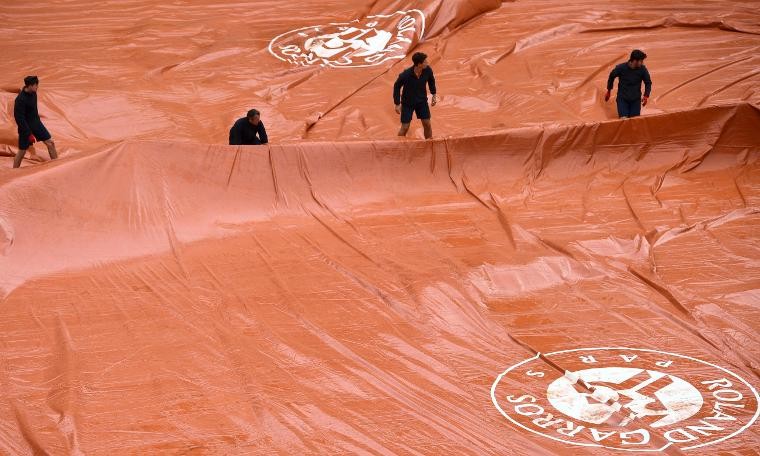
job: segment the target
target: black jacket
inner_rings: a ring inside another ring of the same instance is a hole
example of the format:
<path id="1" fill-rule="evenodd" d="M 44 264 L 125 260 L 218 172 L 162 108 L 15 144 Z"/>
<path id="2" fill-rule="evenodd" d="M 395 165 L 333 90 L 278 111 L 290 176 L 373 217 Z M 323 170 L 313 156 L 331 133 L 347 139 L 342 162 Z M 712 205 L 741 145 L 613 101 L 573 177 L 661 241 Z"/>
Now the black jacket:
<path id="1" fill-rule="evenodd" d="M 627 62 L 616 65 L 608 77 L 607 90 L 612 90 L 615 77 L 619 78 L 617 98 L 627 101 L 634 101 L 641 100 L 641 83 L 644 82 L 645 86 L 645 91 L 644 95 L 648 97 L 651 92 L 652 82 L 647 68 L 643 65 L 637 69 L 633 69 L 629 67 Z"/>
<path id="2" fill-rule="evenodd" d="M 18 127 L 19 136 L 26 137 L 33 133 L 29 125 L 41 124 L 41 120 L 39 116 L 37 104 L 37 96 L 36 92 L 27 92 L 22 90 L 16 98 L 14 105 L 14 117 Z"/>
<path id="3" fill-rule="evenodd" d="M 258 125 L 254 126 L 249 122 L 247 117 L 243 117 L 236 121 L 230 130 L 229 135 L 229 145 L 249 145 L 268 144 L 268 139 L 267 134 L 263 122 L 259 121 Z"/>
<path id="4" fill-rule="evenodd" d="M 432 70 L 429 66 L 422 71 L 418 79 L 414 72 L 414 67 L 410 67 L 399 74 L 398 78 L 393 87 L 393 96 L 394 104 L 414 105 L 418 103 L 427 103 L 427 95 L 426 84 L 429 84 L 431 94 L 437 94 L 434 75 Z"/>

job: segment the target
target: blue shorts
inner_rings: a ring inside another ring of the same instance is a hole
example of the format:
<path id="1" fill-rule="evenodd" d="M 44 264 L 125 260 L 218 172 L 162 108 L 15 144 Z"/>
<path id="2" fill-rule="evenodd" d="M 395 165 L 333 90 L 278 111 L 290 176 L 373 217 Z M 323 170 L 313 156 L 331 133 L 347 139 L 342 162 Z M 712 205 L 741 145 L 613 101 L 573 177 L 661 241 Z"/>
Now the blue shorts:
<path id="1" fill-rule="evenodd" d="M 31 122 L 29 126 L 33 134 L 38 141 L 46 141 L 51 139 L 51 135 L 41 121 L 37 122 Z M 20 150 L 24 150 L 28 149 L 32 145 L 29 141 L 28 136 L 22 136 L 19 130 L 19 140 L 18 142 Z"/>
<path id="2" fill-rule="evenodd" d="M 616 100 L 618 113 L 620 118 L 625 117 L 635 117 L 640 115 L 641 107 L 641 101 L 640 99 L 632 101 L 625 100 L 618 98 Z"/>
<path id="3" fill-rule="evenodd" d="M 422 102 L 414 105 L 410 105 L 402 104 L 401 111 L 401 123 L 404 124 L 410 123 L 412 119 L 412 114 L 415 113 L 418 119 L 423 120 L 430 119 L 431 115 L 429 106 L 427 102 Z"/>

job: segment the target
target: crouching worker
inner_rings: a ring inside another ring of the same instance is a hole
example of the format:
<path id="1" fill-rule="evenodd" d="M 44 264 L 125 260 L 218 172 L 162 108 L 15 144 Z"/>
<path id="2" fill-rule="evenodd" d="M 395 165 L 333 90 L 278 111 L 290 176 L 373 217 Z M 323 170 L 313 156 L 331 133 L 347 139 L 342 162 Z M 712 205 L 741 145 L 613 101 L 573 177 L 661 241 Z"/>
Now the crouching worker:
<path id="1" fill-rule="evenodd" d="M 246 117 L 241 118 L 236 121 L 230 130 L 229 135 L 229 145 L 253 145 L 268 144 L 268 138 L 263 122 L 261 121 L 259 111 L 251 108 L 248 112 Z"/>

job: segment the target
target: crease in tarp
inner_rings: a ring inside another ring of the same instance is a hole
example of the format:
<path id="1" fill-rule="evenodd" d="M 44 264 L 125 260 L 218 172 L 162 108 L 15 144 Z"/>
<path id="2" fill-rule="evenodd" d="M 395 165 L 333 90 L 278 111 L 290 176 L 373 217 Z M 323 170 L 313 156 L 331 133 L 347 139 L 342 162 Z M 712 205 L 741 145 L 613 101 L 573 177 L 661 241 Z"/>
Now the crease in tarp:
<path id="1" fill-rule="evenodd" d="M 709 99 L 718 94 L 726 90 L 739 83 L 749 79 L 759 74 L 760 74 L 760 69 L 757 69 L 746 73 L 740 77 L 732 80 L 707 95 L 698 102 L 697 102 L 696 106 L 699 107 L 703 106 Z"/>
<path id="2" fill-rule="evenodd" d="M 15 420 L 18 426 L 19 433 L 23 440 L 23 442 L 35 455 L 39 454 L 42 455 L 47 454 L 43 446 L 37 438 L 33 430 L 33 426 L 30 425 L 28 416 L 20 404 L 15 400 L 11 400 L 11 407 L 13 411 Z M 15 443 L 17 452 L 20 453 L 28 448 L 21 448 L 23 446 L 17 442 L 10 442 L 13 444 Z"/>
<path id="3" fill-rule="evenodd" d="M 666 16 L 668 17 L 648 21 L 648 22 L 623 26 L 605 27 L 594 27 L 586 29 L 582 32 L 597 32 L 627 30 L 667 28 L 674 27 L 715 29 L 726 31 L 756 35 L 760 34 L 760 30 L 752 30 L 742 25 L 733 25 L 725 21 L 715 21 L 692 19 L 683 18 L 683 19 L 672 16 Z"/>
<path id="4" fill-rule="evenodd" d="M 680 293 L 662 284 L 660 280 L 652 275 L 656 276 L 656 272 L 650 274 L 629 266 L 628 271 L 643 283 L 660 295 L 679 311 L 679 315 L 668 312 L 655 304 L 648 304 L 649 308 L 666 317 L 688 332 L 699 338 L 712 347 L 717 353 L 721 353 L 731 365 L 739 367 L 747 367 L 756 377 L 760 378 L 757 367 L 753 365 L 752 360 L 745 357 L 740 351 L 735 354 L 731 349 L 735 347 L 736 340 L 731 340 L 712 329 L 700 317 L 701 311 L 697 305 L 693 311 L 686 307 L 684 295 L 677 297 L 674 293 Z"/>
<path id="5" fill-rule="evenodd" d="M 448 39 L 451 35 L 464 28 L 485 14 L 502 6 L 503 0 L 462 0 L 458 1 L 442 0 L 435 0 L 432 4 L 428 4 L 424 9 L 432 19 L 427 29 L 426 38 L 432 38 L 441 36 Z"/>
<path id="6" fill-rule="evenodd" d="M 625 202 L 631 216 L 639 228 L 642 234 L 649 232 L 638 215 L 636 211 L 631 202 L 631 199 L 625 189 L 625 184 L 628 179 L 627 176 L 621 183 L 620 188 Z"/>
<path id="7" fill-rule="evenodd" d="M 668 95 L 695 81 L 702 79 L 716 72 L 734 65 L 738 63 L 743 62 L 757 57 L 751 55 L 746 57 L 728 62 L 729 63 L 722 64 L 708 70 L 690 78 L 683 82 L 676 85 L 658 95 L 653 99 L 656 101 L 662 100 Z M 614 62 L 608 62 L 611 64 Z"/>
<path id="8" fill-rule="evenodd" d="M 512 249 L 515 250 L 517 247 L 513 230 L 513 225 L 509 218 L 506 211 L 493 194 L 490 194 L 491 201 L 492 201 L 495 208 L 497 214 L 497 218 L 499 222 L 502 227 Z"/>
<path id="9" fill-rule="evenodd" d="M 671 228 L 657 233 L 653 239 L 652 249 L 656 248 L 682 235 L 690 233 L 696 230 L 702 230 L 707 231 L 714 227 L 721 226 L 722 224 L 732 222 L 743 218 L 752 216 L 760 213 L 760 208 L 756 207 L 750 207 L 742 209 L 737 209 L 713 218 L 696 222 L 686 226 Z"/>
<path id="10" fill-rule="evenodd" d="M 379 78 L 383 76 L 394 67 L 390 65 L 388 68 L 364 82 L 356 88 L 348 92 L 341 98 L 325 108 L 325 110 L 316 113 L 306 119 L 306 123 L 305 130 L 302 136 L 302 139 L 308 139 L 309 132 L 319 121 L 348 100 L 353 96 Z"/>

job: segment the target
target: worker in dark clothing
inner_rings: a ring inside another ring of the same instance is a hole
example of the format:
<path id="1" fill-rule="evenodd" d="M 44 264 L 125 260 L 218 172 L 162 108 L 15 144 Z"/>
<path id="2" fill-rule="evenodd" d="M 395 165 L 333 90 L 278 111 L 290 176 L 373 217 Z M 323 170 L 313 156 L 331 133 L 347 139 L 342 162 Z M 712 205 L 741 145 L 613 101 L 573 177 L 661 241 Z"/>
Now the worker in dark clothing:
<path id="1" fill-rule="evenodd" d="M 618 64 L 610 73 L 607 84 L 607 90 L 605 96 L 605 101 L 609 100 L 615 77 L 619 78 L 618 89 L 616 100 L 618 113 L 620 118 L 636 117 L 640 115 L 641 106 L 646 106 L 651 92 L 652 82 L 648 71 L 643 62 L 647 55 L 638 49 L 631 52 L 629 61 L 624 63 Z M 643 99 L 641 92 L 641 84 L 643 80 L 645 88 Z"/>
<path id="2" fill-rule="evenodd" d="M 50 134 L 42 122 L 39 116 L 37 104 L 37 92 L 39 84 L 39 80 L 37 76 L 27 76 L 24 80 L 24 87 L 16 98 L 14 105 L 14 117 L 18 127 L 19 141 L 18 139 L 19 150 L 15 156 L 13 166 L 15 168 L 19 168 L 28 148 L 37 141 L 43 141 L 47 148 L 51 159 L 57 159 L 57 153 L 54 142 Z"/>
<path id="3" fill-rule="evenodd" d="M 252 109 L 247 112 L 247 116 L 237 120 L 229 131 L 229 145 L 253 145 L 268 144 L 268 139 L 267 134 L 263 123 L 260 118 L 260 113 L 257 109 Z"/>
<path id="4" fill-rule="evenodd" d="M 437 104 L 437 93 L 433 71 L 428 65 L 426 53 L 416 52 L 412 58 L 414 65 L 401 72 L 393 88 L 393 96 L 396 112 L 401 115 L 401 127 L 398 133 L 399 136 L 405 136 L 410 126 L 413 113 L 421 120 L 426 140 L 432 138 L 431 114 L 428 102 L 426 86 L 429 85 L 432 96 L 432 107 Z"/>

